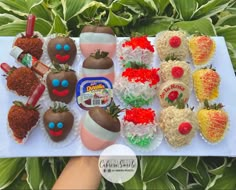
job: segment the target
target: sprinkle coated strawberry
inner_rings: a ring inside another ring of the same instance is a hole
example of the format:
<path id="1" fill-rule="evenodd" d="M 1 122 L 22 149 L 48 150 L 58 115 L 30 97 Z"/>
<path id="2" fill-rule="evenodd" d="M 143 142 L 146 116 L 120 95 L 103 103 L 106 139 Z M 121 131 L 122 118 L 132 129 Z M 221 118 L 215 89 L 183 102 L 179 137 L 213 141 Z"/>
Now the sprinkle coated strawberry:
<path id="1" fill-rule="evenodd" d="M 178 48 L 181 44 L 181 38 L 177 36 L 172 36 L 174 37 L 171 37 L 169 41 L 169 45 L 174 48 Z"/>
<path id="2" fill-rule="evenodd" d="M 189 133 L 190 133 L 190 132 L 192 129 L 192 125 L 188 122 L 184 122 L 180 124 L 178 130 L 181 134 L 185 135 Z"/>

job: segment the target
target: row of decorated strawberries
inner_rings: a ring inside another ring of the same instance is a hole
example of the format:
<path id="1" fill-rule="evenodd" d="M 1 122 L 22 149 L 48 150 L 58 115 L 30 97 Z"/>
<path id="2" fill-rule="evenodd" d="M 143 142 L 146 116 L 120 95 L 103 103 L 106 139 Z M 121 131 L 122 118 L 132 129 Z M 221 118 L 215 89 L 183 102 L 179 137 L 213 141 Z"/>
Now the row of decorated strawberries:
<path id="1" fill-rule="evenodd" d="M 77 101 L 81 108 L 90 109 L 84 121 L 82 140 L 87 147 L 91 149 L 100 149 L 109 144 L 113 143 L 118 136 L 120 129 L 120 125 L 117 119 L 118 113 L 118 107 L 112 104 L 112 108 L 108 107 L 112 101 L 112 84 L 114 84 L 114 91 L 117 96 L 125 104 L 136 108 L 127 109 L 124 121 L 128 122 L 125 134 L 131 143 L 140 146 L 148 146 L 154 137 L 157 125 L 156 124 L 154 111 L 149 109 L 139 108 L 145 105 L 150 105 L 153 100 L 155 95 L 158 94 L 161 106 L 165 108 L 171 106 L 176 100 L 183 99 L 186 103 L 190 95 L 189 93 L 191 85 L 191 75 L 189 64 L 185 62 L 190 48 L 195 65 L 204 65 L 208 63 L 215 49 L 215 43 L 211 38 L 204 36 L 195 36 L 190 40 L 186 39 L 183 32 L 175 31 L 169 31 L 161 33 L 157 36 L 156 47 L 159 57 L 162 60 L 160 74 L 162 81 L 166 81 L 161 84 L 157 94 L 157 85 L 160 81 L 158 73 L 159 69 L 155 68 L 149 69 L 152 63 L 154 48 L 145 36 L 135 37 L 125 41 L 121 44 L 118 55 L 123 65 L 123 71 L 119 78 L 115 80 L 114 64 L 111 58 L 116 53 L 116 39 L 114 34 L 111 29 L 106 27 L 100 28 L 101 27 L 88 26 L 83 29 L 80 38 L 80 45 L 81 51 L 86 58 L 83 64 L 83 77 L 95 77 L 79 81 L 77 96 Z M 17 115 L 25 114 L 23 118 L 30 116 L 36 110 L 34 106 L 37 104 L 37 100 L 44 91 L 39 79 L 34 73 L 35 72 L 43 77 L 46 73 L 46 83 L 48 92 L 51 100 L 62 102 L 68 104 L 73 98 L 77 81 L 76 73 L 68 65 L 72 65 L 77 52 L 75 42 L 68 37 L 62 36 L 58 36 L 52 39 L 48 43 L 48 52 L 54 67 L 50 68 L 38 60 L 40 57 L 39 52 L 41 52 L 39 46 L 29 48 L 29 44 L 37 44 L 37 39 L 33 34 L 33 30 L 27 27 L 26 34 L 19 38 L 14 43 L 14 47 L 11 53 L 19 62 L 29 67 L 11 68 L 6 64 L 1 64 L 1 68 L 8 74 L 7 79 L 7 85 L 10 90 L 15 90 L 18 95 L 30 96 L 29 100 L 25 105 L 18 102 L 10 109 L 8 116 L 9 125 L 13 132 L 13 136 L 21 142 L 25 139 L 32 127 L 36 125 L 39 117 L 30 117 L 30 119 L 35 121 L 23 123 L 22 128 L 18 129 L 22 119 L 18 121 L 15 119 Z M 218 74 L 210 68 L 204 69 L 202 68 L 193 74 L 194 90 L 199 101 L 215 99 L 218 95 L 218 90 L 220 79 Z M 65 112 L 69 112 L 68 107 L 55 105 L 49 108 L 44 117 L 45 127 L 53 141 L 60 141 L 66 138 L 71 129 L 73 124 L 74 116 L 68 116 L 68 121 L 60 122 L 60 116 L 51 116 L 54 114 L 59 115 Z M 190 124 L 178 124 L 180 133 L 185 136 L 190 133 Z M 137 120 L 138 113 L 143 113 L 139 117 L 146 118 L 142 121 L 134 124 L 134 120 Z M 207 133 L 219 134 L 213 127 L 208 127 Z M 19 114 L 19 107 L 30 111 Z M 27 22 L 34 22 L 34 16 L 30 15 Z M 100 107 L 107 107 L 110 116 Z M 150 125 L 145 131 L 142 127 L 146 124 Z M 220 129 L 222 137 L 225 130 Z M 101 126 L 101 131 L 96 130 L 98 126 Z M 191 129 L 194 128 L 195 124 L 191 124 Z M 103 122 L 99 123 L 96 121 L 100 121 L 103 117 Z M 228 125 L 225 117 L 225 127 Z M 35 98 L 34 103 L 29 103 Z M 188 144 L 181 140 L 182 144 Z M 163 130 L 167 129 L 164 124 Z M 99 107 L 94 108 L 95 105 L 99 105 Z M 91 121 L 95 121 L 93 126 Z M 90 145 L 85 143 L 90 141 Z M 135 113 L 135 117 L 131 115 Z M 36 51 L 38 55 L 34 54 Z M 153 118 L 148 122 L 147 120 Z"/>

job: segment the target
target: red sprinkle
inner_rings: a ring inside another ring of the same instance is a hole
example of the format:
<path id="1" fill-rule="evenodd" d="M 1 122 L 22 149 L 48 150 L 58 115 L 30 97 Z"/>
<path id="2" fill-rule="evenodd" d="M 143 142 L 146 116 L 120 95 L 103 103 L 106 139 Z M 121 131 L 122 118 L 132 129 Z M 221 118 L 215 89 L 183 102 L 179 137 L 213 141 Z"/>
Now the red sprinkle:
<path id="1" fill-rule="evenodd" d="M 152 52 L 154 52 L 154 48 L 150 41 L 148 41 L 147 36 L 142 36 L 140 37 L 134 37 L 130 39 L 130 40 L 123 43 L 122 46 L 122 47 L 131 46 L 133 50 L 134 49 L 138 47 L 139 47 L 143 49 L 147 49 Z"/>
<path id="2" fill-rule="evenodd" d="M 181 134 L 185 135 L 189 133 L 190 133 L 190 132 L 192 129 L 192 125 L 188 122 L 184 122 L 180 124 L 178 129 Z"/>
<path id="3" fill-rule="evenodd" d="M 183 76 L 184 72 L 183 68 L 178 66 L 174 66 L 171 71 L 173 77 L 176 78 L 181 78 Z"/>
<path id="4" fill-rule="evenodd" d="M 169 42 L 170 46 L 174 48 L 178 48 L 180 46 L 181 42 L 181 38 L 177 36 L 174 36 L 170 38 Z"/>
<path id="5" fill-rule="evenodd" d="M 132 122 L 135 124 L 144 124 L 153 123 L 155 119 L 155 114 L 154 110 L 153 110 L 150 108 L 130 108 L 132 109 L 127 109 L 124 118 L 125 121 Z"/>
<path id="6" fill-rule="evenodd" d="M 122 74 L 122 76 L 128 78 L 129 81 L 132 82 L 140 82 L 144 83 L 148 81 L 149 83 L 150 81 L 150 87 L 157 84 L 160 80 L 158 73 L 159 69 L 159 68 L 148 69 L 142 68 L 141 69 L 127 68 Z"/>

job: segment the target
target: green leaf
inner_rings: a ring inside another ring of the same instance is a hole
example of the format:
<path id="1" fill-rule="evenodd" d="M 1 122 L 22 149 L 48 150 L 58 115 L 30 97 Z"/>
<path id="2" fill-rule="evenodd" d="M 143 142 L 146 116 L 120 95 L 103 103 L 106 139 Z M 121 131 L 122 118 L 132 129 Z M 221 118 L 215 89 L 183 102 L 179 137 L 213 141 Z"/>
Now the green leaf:
<path id="1" fill-rule="evenodd" d="M 14 16 L 10 14 L 4 13 L 6 14 L 0 14 L 0 26 L 10 23 L 14 21 L 19 20 L 19 18 Z"/>
<path id="2" fill-rule="evenodd" d="M 212 1 L 207 1 L 209 2 L 203 5 L 198 9 L 194 12 L 193 18 L 197 19 L 198 18 L 203 18 L 203 17 L 207 18 L 221 12 L 229 5 L 230 1 L 228 0 L 210 0 Z"/>
<path id="3" fill-rule="evenodd" d="M 157 0 L 153 0 L 156 5 L 158 9 L 158 14 L 161 15 L 165 12 L 166 7 L 169 5 L 169 1 Z"/>
<path id="4" fill-rule="evenodd" d="M 182 167 L 188 171 L 188 172 L 197 174 L 198 172 L 197 168 L 199 161 L 200 158 L 198 157 L 187 157 L 183 163 L 181 167 Z"/>
<path id="5" fill-rule="evenodd" d="M 133 16 L 129 13 L 128 12 L 118 16 L 119 15 L 114 14 L 110 9 L 109 13 L 108 18 L 105 23 L 105 25 L 113 27 L 114 26 L 125 26 L 129 24 L 132 20 Z"/>
<path id="6" fill-rule="evenodd" d="M 143 189 L 143 185 L 144 185 L 142 180 L 141 177 L 140 165 L 139 163 L 137 170 L 135 174 L 131 179 L 124 183 L 123 182 L 123 187 L 128 190 L 129 189 Z"/>
<path id="7" fill-rule="evenodd" d="M 169 171 L 169 174 L 168 174 L 171 178 L 177 182 L 186 189 L 187 185 L 188 185 L 189 173 L 184 169 L 180 167 L 181 168 L 179 168 Z"/>
<path id="8" fill-rule="evenodd" d="M 233 45 L 234 48 L 236 48 L 236 26 L 226 26 L 222 27 L 216 27 L 217 35 L 220 36 L 224 36 L 225 40 Z"/>
<path id="9" fill-rule="evenodd" d="M 234 15 L 229 15 L 222 17 L 220 17 L 220 18 L 216 24 L 216 26 L 223 26 L 227 25 L 234 26 L 236 25 L 236 14 Z"/>
<path id="10" fill-rule="evenodd" d="M 52 22 L 52 16 L 51 11 L 47 8 L 46 8 L 42 5 L 40 3 L 40 5 L 32 7 L 31 12 L 33 14 L 37 17 L 35 18 L 39 18 L 49 21 L 47 22 Z"/>
<path id="11" fill-rule="evenodd" d="M 168 178 L 167 175 L 162 175 L 162 176 L 158 178 L 147 183 L 146 184 L 146 188 L 147 190 L 152 189 L 168 190 L 175 190 L 175 187 Z"/>
<path id="12" fill-rule="evenodd" d="M 4 10 L 9 11 L 11 11 L 16 14 L 22 16 L 26 16 L 28 14 L 29 10 L 28 6 L 25 0 L 19 0 L 15 1 L 11 0 L 0 0 L 0 8 L 1 6 Z"/>
<path id="13" fill-rule="evenodd" d="M 81 13 L 86 9 L 91 6 L 96 6 L 94 5 L 99 4 L 101 5 L 102 3 L 97 2 L 90 0 L 82 0 L 84 1 L 78 0 L 61 0 L 62 5 L 63 9 L 64 17 L 63 19 L 67 21 L 71 19 L 72 17 L 76 16 Z"/>
<path id="14" fill-rule="evenodd" d="M 27 175 L 27 181 L 29 185 L 32 190 L 36 189 L 40 189 L 41 186 L 43 182 L 42 177 L 42 163 L 40 158 L 30 158 L 32 157 L 28 158 L 27 157 L 25 167 Z"/>
<path id="15" fill-rule="evenodd" d="M 135 13 L 139 15 L 139 16 L 150 15 L 154 15 L 156 14 L 158 10 L 154 2 L 152 1 L 154 0 L 134 0 L 136 1 L 130 0 L 118 0 L 118 4 L 119 3 L 133 11 Z"/>
<path id="16" fill-rule="evenodd" d="M 165 174 L 170 170 L 175 167 L 176 164 L 178 164 L 178 160 L 182 157 L 158 157 L 151 156 L 147 157 L 142 157 L 140 161 L 141 173 L 142 179 L 143 177 L 143 181 L 147 182 L 154 179 L 159 177 Z"/>
<path id="17" fill-rule="evenodd" d="M 23 170 L 26 162 L 25 158 L 3 158 L 1 159 L 0 160 L 0 189 L 3 189 L 11 184 L 19 175 Z"/>
<path id="18" fill-rule="evenodd" d="M 154 36 L 159 32 L 163 31 L 164 30 L 168 30 L 169 27 L 174 20 L 170 17 L 161 16 L 157 16 L 157 17 L 150 18 L 146 20 L 145 20 L 141 23 L 137 23 L 132 29 L 131 27 L 131 31 L 140 33 L 146 35 L 150 36 Z"/>
<path id="19" fill-rule="evenodd" d="M 195 180 L 204 187 L 206 187 L 210 181 L 210 177 L 208 171 L 208 170 L 204 162 L 200 159 L 200 160 L 197 166 L 197 174 L 194 173 L 192 174 Z"/>
<path id="20" fill-rule="evenodd" d="M 170 2 L 174 8 L 179 14 L 181 19 L 186 20 L 190 20 L 194 12 L 196 11 L 197 7 L 197 2 L 194 0 L 170 0 Z"/>
<path id="21" fill-rule="evenodd" d="M 14 181 L 11 185 L 4 189 L 5 190 L 29 190 L 30 188 L 26 180 L 26 174 L 24 170 Z"/>
<path id="22" fill-rule="evenodd" d="M 57 15 L 58 16 L 55 16 L 53 24 L 51 29 L 50 34 L 55 33 L 66 34 L 67 32 L 67 26 L 65 21 L 64 20 L 63 21 L 61 17 Z"/>
<path id="23" fill-rule="evenodd" d="M 197 183 L 192 183 L 188 185 L 186 189 L 189 190 L 206 190 L 205 187 L 204 187 Z"/>
<path id="24" fill-rule="evenodd" d="M 43 162 L 42 163 L 42 171 L 43 183 L 41 187 L 41 189 L 52 189 L 53 186 L 57 178 L 58 177 L 55 177 L 53 172 L 51 168 L 51 164 L 49 162 L 49 158 L 44 158 Z"/>
<path id="25" fill-rule="evenodd" d="M 205 157 L 207 158 L 203 158 L 202 161 L 204 161 L 208 168 L 208 172 L 211 174 L 215 175 L 219 175 L 223 174 L 224 170 L 226 167 L 228 162 L 226 157 Z"/>
<path id="26" fill-rule="evenodd" d="M 222 189 L 227 189 L 232 190 L 236 188 L 236 170 L 236 159 L 232 164 L 227 167 L 224 172 L 223 175 L 219 176 L 216 176 L 215 180 L 212 181 L 212 183 L 210 183 L 207 189 L 209 190 Z"/>
<path id="27" fill-rule="evenodd" d="M 200 19 L 192 21 L 183 21 L 175 23 L 173 26 L 180 28 L 183 30 L 187 31 L 189 34 L 193 34 L 197 31 L 206 35 L 213 36 L 215 36 L 216 33 L 213 25 L 210 19 L 208 19 L 202 18 L 204 19 Z"/>

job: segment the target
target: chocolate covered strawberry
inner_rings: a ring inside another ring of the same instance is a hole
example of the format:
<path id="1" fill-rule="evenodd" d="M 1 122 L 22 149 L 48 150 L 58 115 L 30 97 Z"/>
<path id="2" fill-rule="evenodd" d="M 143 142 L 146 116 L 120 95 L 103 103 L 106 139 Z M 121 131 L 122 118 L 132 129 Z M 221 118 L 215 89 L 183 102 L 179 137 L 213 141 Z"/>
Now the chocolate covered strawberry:
<path id="1" fill-rule="evenodd" d="M 75 59 L 77 52 L 77 48 L 73 39 L 72 39 L 68 36 L 58 35 L 58 36 L 49 40 L 47 47 L 48 54 L 52 62 L 56 64 L 65 64 L 72 65 Z"/>
<path id="2" fill-rule="evenodd" d="M 99 48 L 102 52 L 103 51 L 110 53 L 108 55 L 109 57 L 113 57 L 116 51 L 116 37 L 111 27 L 105 26 L 99 26 L 88 25 L 84 26 L 80 34 L 80 48 L 82 53 L 84 57 L 86 57 L 90 56 L 91 53 L 95 53 Z"/>
<path id="3" fill-rule="evenodd" d="M 108 79 L 113 83 L 115 78 L 114 68 L 114 64 L 111 58 L 109 57 L 108 56 L 108 52 L 105 52 L 98 50 L 96 51 L 97 52 L 92 54 L 84 60 L 82 67 L 82 73 L 83 77 L 104 77 Z"/>
<path id="4" fill-rule="evenodd" d="M 15 91 L 18 95 L 25 96 L 30 96 L 33 92 L 37 86 L 40 82 L 39 78 L 35 75 L 35 74 L 30 68 L 24 67 L 17 68 L 15 67 L 10 67 L 7 63 L 3 63 L 1 64 L 1 68 L 6 74 L 7 86 L 9 90 L 11 90 Z"/>
<path id="5" fill-rule="evenodd" d="M 58 142 L 63 140 L 67 137 L 71 130 L 73 126 L 74 122 L 74 117 L 73 115 L 66 106 L 58 104 L 53 104 L 55 105 L 51 107 L 44 113 L 43 120 L 45 129 L 49 136 L 53 141 Z"/>
<path id="6" fill-rule="evenodd" d="M 13 45 L 13 46 L 17 46 L 21 48 L 24 52 L 24 53 L 28 53 L 37 58 L 38 60 L 42 55 L 43 51 L 42 46 L 43 46 L 43 42 L 41 38 L 39 38 L 37 34 L 34 33 L 35 17 L 35 16 L 31 14 L 28 16 L 26 30 L 25 34 L 21 34 L 21 37 L 18 37 L 15 41 Z"/>
<path id="7" fill-rule="evenodd" d="M 81 123 L 80 130 L 81 138 L 82 142 L 88 149 L 93 150 L 99 150 L 103 149 L 112 144 L 115 142 L 119 135 L 120 129 L 120 122 L 118 118 L 118 115 L 121 110 L 120 110 L 119 106 L 115 106 L 114 101 L 106 110 L 100 107 L 94 107 L 89 109 L 86 113 Z"/>
<path id="8" fill-rule="evenodd" d="M 209 104 L 207 100 L 205 100 L 204 103 L 204 107 L 199 110 L 197 114 L 197 118 L 198 120 L 199 126 L 201 133 L 206 140 L 212 143 L 220 142 L 224 137 L 225 133 L 226 132 L 228 127 L 229 119 L 228 115 L 226 111 L 222 109 L 223 107 L 223 105 L 221 103 L 217 104 Z"/>
<path id="9" fill-rule="evenodd" d="M 26 104 L 22 103 L 23 102 L 15 101 L 13 102 L 14 104 L 10 109 L 8 113 L 8 120 L 9 128 L 11 129 L 14 139 L 19 143 L 24 143 L 33 127 L 35 127 L 39 119 L 39 114 L 38 110 L 39 106 L 35 106 L 43 93 L 45 89 L 45 87 L 43 84 L 39 84 L 35 90 L 29 98 Z"/>
<path id="10" fill-rule="evenodd" d="M 205 35 L 193 35 L 189 40 L 189 49 L 192 56 L 193 61 L 194 65 L 199 66 L 207 64 L 210 60 L 214 54 L 216 49 L 216 44 L 214 40 L 210 37 Z"/>
<path id="11" fill-rule="evenodd" d="M 52 68 L 50 73 L 48 74 L 46 79 L 46 83 L 50 98 L 53 101 L 58 101 L 66 103 L 72 102 L 71 101 L 75 93 L 76 84 L 77 82 L 77 78 L 75 72 L 76 71 L 71 70 L 67 64 L 60 65 L 58 64 L 54 64 L 54 67 L 56 68 Z"/>

